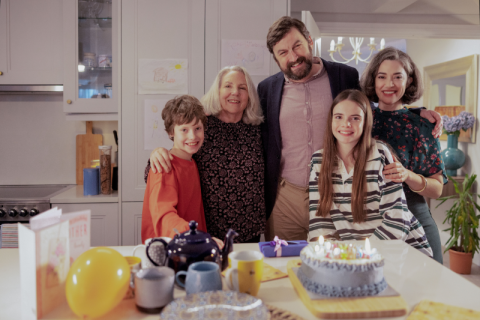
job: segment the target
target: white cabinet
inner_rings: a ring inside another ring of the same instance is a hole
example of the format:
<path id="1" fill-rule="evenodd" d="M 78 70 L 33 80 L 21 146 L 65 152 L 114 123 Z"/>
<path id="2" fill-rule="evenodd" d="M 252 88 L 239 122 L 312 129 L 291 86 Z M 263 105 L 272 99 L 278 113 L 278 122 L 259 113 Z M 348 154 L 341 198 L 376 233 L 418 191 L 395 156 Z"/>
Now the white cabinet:
<path id="1" fill-rule="evenodd" d="M 64 92 L 63 97 L 65 113 L 118 114 L 120 92 L 119 88 L 120 80 L 119 70 L 120 66 L 120 19 L 121 5 L 120 1 L 89 1 L 63 0 L 63 40 Z"/>
<path id="2" fill-rule="evenodd" d="M 151 150 L 144 150 L 144 132 L 146 126 L 144 122 L 144 103 L 146 99 L 171 99 L 177 94 L 156 94 L 142 95 L 138 94 L 139 59 L 188 59 L 188 93 L 200 99 L 204 93 L 204 36 L 205 14 L 205 1 L 195 0 L 123 0 L 122 5 L 122 117 L 120 134 L 121 146 L 121 185 L 122 201 L 143 201 L 145 186 L 144 177 L 144 169 Z M 171 142 L 165 134 L 165 140 L 158 140 L 158 146 L 171 147 Z M 158 127 L 163 132 L 163 122 L 160 116 Z M 158 105 L 160 112 L 163 106 Z"/>
<path id="3" fill-rule="evenodd" d="M 62 0 L 0 0 L 0 84 L 41 84 L 63 84 L 63 57 Z"/>
<path id="4" fill-rule="evenodd" d="M 142 218 L 142 214 L 143 202 L 122 202 L 122 245 L 125 246 L 137 245 L 142 243 L 141 234 Z"/>
<path id="5" fill-rule="evenodd" d="M 118 203 L 52 203 L 52 207 L 57 207 L 61 209 L 63 213 L 75 212 L 85 210 L 91 210 L 91 246 L 121 246 L 119 234 L 119 220 Z"/>
<path id="6" fill-rule="evenodd" d="M 205 39 L 205 86 L 207 91 L 221 68 L 221 43 L 223 39 L 232 40 L 259 40 L 266 43 L 266 36 L 271 25 L 278 19 L 283 16 L 289 15 L 289 0 L 244 0 L 240 1 L 236 0 L 206 0 Z M 265 62 L 269 64 L 269 75 L 251 75 L 252 79 L 256 85 L 267 77 L 280 71 L 274 59 L 269 54 L 269 61 Z"/>

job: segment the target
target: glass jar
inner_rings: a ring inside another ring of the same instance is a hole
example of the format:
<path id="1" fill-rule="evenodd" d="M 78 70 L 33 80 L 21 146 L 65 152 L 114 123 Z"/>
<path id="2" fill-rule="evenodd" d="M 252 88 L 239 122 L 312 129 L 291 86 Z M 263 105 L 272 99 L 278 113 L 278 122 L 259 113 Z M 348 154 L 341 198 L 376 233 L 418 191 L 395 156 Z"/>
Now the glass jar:
<path id="1" fill-rule="evenodd" d="M 112 194 L 111 168 L 111 158 L 112 146 L 105 145 L 99 146 L 100 158 L 100 194 Z"/>
<path id="2" fill-rule="evenodd" d="M 104 85 L 104 90 L 105 98 L 112 98 L 112 84 L 110 83 L 108 83 Z"/>
<path id="3" fill-rule="evenodd" d="M 85 67 L 95 67 L 96 65 L 96 54 L 91 52 L 85 52 L 83 55 L 83 63 Z"/>

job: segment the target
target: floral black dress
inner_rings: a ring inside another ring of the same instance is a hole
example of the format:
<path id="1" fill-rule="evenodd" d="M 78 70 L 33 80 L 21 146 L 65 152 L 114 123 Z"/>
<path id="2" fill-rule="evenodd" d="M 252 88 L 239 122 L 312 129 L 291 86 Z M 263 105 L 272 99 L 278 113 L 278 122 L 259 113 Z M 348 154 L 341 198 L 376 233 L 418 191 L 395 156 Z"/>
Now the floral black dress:
<path id="1" fill-rule="evenodd" d="M 405 108 L 394 111 L 385 111 L 377 108 L 373 110 L 373 119 L 372 138 L 386 142 L 391 146 L 405 168 L 415 173 L 428 177 L 442 170 L 444 184 L 448 182 L 444 165 L 441 155 L 441 148 L 439 140 L 433 137 L 432 132 L 434 124 Z M 423 196 L 410 190 L 407 184 L 403 183 L 403 187 L 407 200 L 408 208 L 412 213 L 420 222 L 425 230 L 429 242 L 434 254 L 434 259 L 441 263 L 443 262 L 440 239 L 437 227 L 432 217 L 429 209 Z"/>
<path id="2" fill-rule="evenodd" d="M 230 227 L 240 235 L 234 240 L 238 242 L 247 242 L 264 232 L 266 221 L 264 187 L 264 161 L 260 127 L 246 124 L 241 121 L 237 123 L 226 123 L 213 116 L 209 116 L 203 146 L 193 157 L 197 164 L 199 171 L 207 229 L 207 231 L 213 236 L 223 240 Z M 146 179 L 150 166 L 149 162 L 144 174 Z"/>

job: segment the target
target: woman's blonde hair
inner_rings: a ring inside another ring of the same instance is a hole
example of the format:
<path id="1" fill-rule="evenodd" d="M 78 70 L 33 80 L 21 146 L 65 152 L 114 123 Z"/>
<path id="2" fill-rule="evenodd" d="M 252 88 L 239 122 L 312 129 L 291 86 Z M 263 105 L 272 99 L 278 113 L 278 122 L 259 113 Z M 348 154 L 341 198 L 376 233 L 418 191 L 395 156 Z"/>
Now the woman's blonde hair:
<path id="1" fill-rule="evenodd" d="M 373 116 L 368 98 L 360 90 L 345 90 L 338 95 L 334 100 L 331 106 L 328 116 L 326 132 L 324 138 L 324 145 L 321 168 L 318 179 L 318 188 L 321 195 L 316 215 L 324 217 L 330 212 L 333 201 L 333 188 L 332 175 L 334 168 L 338 166 L 338 160 L 337 142 L 332 130 L 333 112 L 335 106 L 341 102 L 346 100 L 354 102 L 361 108 L 364 113 L 364 122 L 362 135 L 352 151 L 352 155 L 355 161 L 352 190 L 351 205 L 353 220 L 356 223 L 364 222 L 366 217 L 364 202 L 367 192 L 367 184 L 365 170 L 366 163 L 369 155 L 376 141 L 371 138 L 371 134 L 373 122 Z"/>
<path id="2" fill-rule="evenodd" d="M 220 89 L 224 75 L 232 71 L 241 72 L 245 76 L 248 92 L 248 101 L 246 109 L 244 111 L 242 120 L 245 124 L 258 125 L 263 122 L 263 116 L 256 87 L 246 69 L 240 66 L 229 66 L 223 68 L 217 75 L 212 85 L 206 94 L 201 99 L 206 114 L 218 116 L 222 110 L 221 104 L 219 99 Z"/>

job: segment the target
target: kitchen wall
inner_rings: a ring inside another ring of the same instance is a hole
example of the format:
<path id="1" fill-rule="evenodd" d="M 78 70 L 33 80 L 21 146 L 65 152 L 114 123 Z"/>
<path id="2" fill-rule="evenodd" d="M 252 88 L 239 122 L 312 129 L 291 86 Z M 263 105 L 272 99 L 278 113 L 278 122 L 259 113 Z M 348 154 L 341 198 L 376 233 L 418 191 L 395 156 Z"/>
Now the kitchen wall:
<path id="1" fill-rule="evenodd" d="M 85 134 L 86 125 L 84 121 L 67 121 L 63 110 L 62 95 L 0 95 L 0 185 L 43 184 L 76 184 L 75 172 L 76 168 L 76 134 Z M 118 125 L 116 121 L 99 121 L 93 123 L 93 133 L 104 134 L 104 144 L 113 145 L 113 150 L 116 150 L 112 130 L 118 130 Z"/>
<path id="2" fill-rule="evenodd" d="M 480 54 L 480 40 L 436 39 L 407 39 L 407 52 L 412 58 L 422 73 L 425 66 L 436 64 L 460 58 L 474 54 Z M 459 142 L 459 148 L 463 150 L 466 156 L 466 163 L 461 169 L 457 171 L 458 175 L 470 174 L 480 172 L 480 162 L 476 159 L 480 159 L 480 148 L 478 145 L 480 142 L 480 132 L 477 120 L 476 144 L 472 144 L 464 142 Z M 453 200 L 448 201 L 438 208 L 435 208 L 440 202 L 436 200 L 431 200 L 431 211 L 440 231 L 445 229 L 450 226 L 442 223 L 445 218 L 445 211 L 452 205 Z M 441 231 L 441 235 L 442 243 L 445 243 L 449 237 L 448 232 Z M 480 266 L 480 255 L 476 254 L 474 257 L 474 263 Z M 477 119 L 480 115 L 480 93 L 478 96 L 479 100 L 477 103 Z M 423 99 L 421 99 L 412 105 L 423 106 Z M 442 149 L 447 147 L 446 141 L 441 141 Z M 479 183 L 480 178 L 477 178 L 477 191 Z M 480 91 L 480 80 L 478 90 Z"/>

